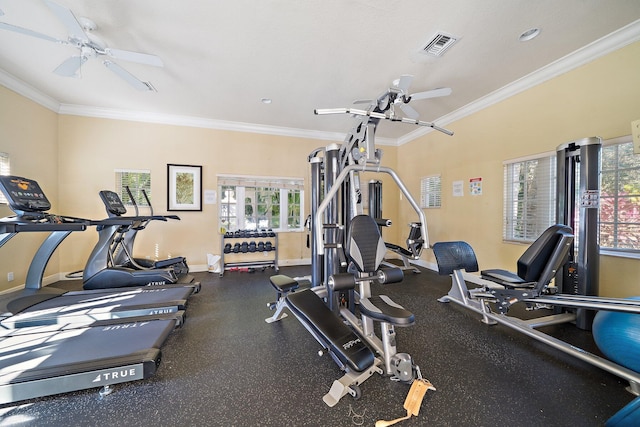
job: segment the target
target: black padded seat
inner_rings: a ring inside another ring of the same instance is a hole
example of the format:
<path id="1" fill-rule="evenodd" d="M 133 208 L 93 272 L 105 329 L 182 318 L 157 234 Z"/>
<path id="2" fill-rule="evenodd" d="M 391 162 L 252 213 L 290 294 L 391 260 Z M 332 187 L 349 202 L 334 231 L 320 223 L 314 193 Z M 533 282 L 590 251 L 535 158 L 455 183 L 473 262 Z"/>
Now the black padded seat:
<path id="1" fill-rule="evenodd" d="M 573 240 L 572 229 L 566 225 L 556 224 L 547 228 L 527 249 L 517 261 L 517 272 L 511 272 L 503 269 L 481 270 L 481 277 L 499 284 L 508 288 L 536 288 L 539 292 L 546 287 L 558 268 L 566 261 L 566 255 Z"/>
<path id="2" fill-rule="evenodd" d="M 288 276 L 284 275 L 275 275 L 270 277 L 270 281 L 273 287 L 280 293 L 286 293 L 294 290 L 299 287 L 299 283 L 294 279 Z"/>
<path id="3" fill-rule="evenodd" d="M 410 326 L 414 324 L 415 318 L 414 314 L 400 306 L 385 295 L 379 295 L 366 298 L 360 299 L 360 310 L 362 314 L 375 320 L 390 323 L 396 326 Z"/>
<path id="4" fill-rule="evenodd" d="M 491 269 L 487 270 L 482 270 L 481 277 L 492 281 L 509 288 L 533 288 L 536 284 L 536 282 L 527 282 L 520 277 L 516 274 L 512 272 L 506 270 L 500 269 Z"/>
<path id="5" fill-rule="evenodd" d="M 342 364 L 358 372 L 362 372 L 374 363 L 374 355 L 371 349 L 338 317 L 328 308 L 320 297 L 308 288 L 299 292 L 291 293 L 286 296 L 287 305 L 292 312 L 310 328 L 315 336 L 320 339 Z"/>

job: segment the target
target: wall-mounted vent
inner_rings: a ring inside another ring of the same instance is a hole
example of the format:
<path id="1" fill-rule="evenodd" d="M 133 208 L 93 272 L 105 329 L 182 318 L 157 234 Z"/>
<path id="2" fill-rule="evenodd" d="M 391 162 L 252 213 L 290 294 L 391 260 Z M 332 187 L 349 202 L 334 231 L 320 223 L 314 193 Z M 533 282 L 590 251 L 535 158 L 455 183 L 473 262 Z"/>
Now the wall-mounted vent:
<path id="1" fill-rule="evenodd" d="M 448 49 L 460 38 L 443 32 L 437 32 L 430 40 L 422 49 L 423 53 L 430 55 L 439 57 L 443 55 L 447 49 Z"/>

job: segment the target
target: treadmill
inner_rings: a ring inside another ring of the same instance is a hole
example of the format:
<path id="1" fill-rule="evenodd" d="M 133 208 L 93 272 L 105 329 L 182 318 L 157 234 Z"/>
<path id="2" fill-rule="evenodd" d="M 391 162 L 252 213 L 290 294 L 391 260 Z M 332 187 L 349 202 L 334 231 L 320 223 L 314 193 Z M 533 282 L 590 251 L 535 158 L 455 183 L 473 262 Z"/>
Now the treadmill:
<path id="1" fill-rule="evenodd" d="M 103 394 L 110 392 L 112 385 L 148 378 L 156 372 L 161 360 L 161 346 L 178 322 L 178 317 L 134 317 L 93 321 L 93 326 L 80 326 L 65 321 L 66 306 L 62 304 L 58 308 L 60 324 L 47 323 L 40 326 L 18 329 L 0 328 L 0 405 L 34 398 L 101 386 Z M 66 294 L 59 295 L 62 291 L 42 287 L 42 278 L 46 264 L 55 249 L 70 232 L 85 230 L 89 222 L 84 220 L 47 214 L 50 204 L 35 181 L 13 176 L 1 176 L 0 185 L 17 217 L 0 219 L 0 247 L 20 232 L 49 232 L 48 236 L 40 247 L 30 266 L 24 291 L 13 294 L 4 302 L 2 312 L 4 316 L 29 301 L 37 301 L 33 306 L 45 302 L 66 300 Z M 84 298 L 96 297 L 97 292 L 85 293 Z M 96 314 L 85 317 L 85 324 Z"/>
<path id="2" fill-rule="evenodd" d="M 27 275 L 24 289 L 0 296 L 0 337 L 7 330 L 26 327 L 74 324 L 78 326 L 87 326 L 96 322 L 116 319 L 121 322 L 130 317 L 174 318 L 178 327 L 182 324 L 188 298 L 193 291 L 193 287 L 137 287 L 121 288 L 117 290 L 81 291 L 65 291 L 51 287 L 43 287 L 42 282 L 46 266 L 57 247 L 71 232 L 84 230 L 93 222 L 85 219 L 60 216 L 47 213 L 51 206 L 44 193 L 36 181 L 16 176 L 0 176 L 0 188 L 6 196 L 10 207 L 18 216 L 0 219 L 0 247 L 20 232 L 45 232 L 49 234 L 38 249 L 30 265 Z"/>
<path id="3" fill-rule="evenodd" d="M 130 252 L 137 231 L 145 228 L 148 222 L 152 220 L 167 220 L 166 216 L 123 216 L 127 211 L 117 193 L 105 189 L 99 193 L 110 218 L 96 222 L 99 238 L 88 259 L 83 272 L 83 287 L 88 290 L 97 289 L 106 289 L 131 286 L 145 286 L 150 285 L 163 286 L 176 284 L 182 286 L 192 286 L 197 293 L 200 288 L 200 282 L 194 282 L 193 276 L 186 274 L 182 274 L 182 269 L 176 269 L 174 264 L 187 264 L 183 257 L 167 260 L 158 264 L 146 267 L 136 263 Z"/>
<path id="4" fill-rule="evenodd" d="M 154 374 L 161 361 L 161 346 L 175 326 L 176 319 L 152 320 L 38 333 L 12 335 L 4 338 L 0 338 L 0 404 L 4 404 L 39 397 L 98 387 L 102 388 L 101 393 L 109 393 L 111 385 L 137 380 L 146 379 Z"/>

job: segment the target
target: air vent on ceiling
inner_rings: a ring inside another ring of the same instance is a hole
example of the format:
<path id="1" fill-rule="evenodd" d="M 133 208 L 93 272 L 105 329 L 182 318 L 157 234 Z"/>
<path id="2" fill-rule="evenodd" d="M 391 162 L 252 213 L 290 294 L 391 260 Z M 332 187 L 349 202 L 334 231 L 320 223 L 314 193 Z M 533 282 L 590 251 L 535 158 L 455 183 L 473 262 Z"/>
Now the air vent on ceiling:
<path id="1" fill-rule="evenodd" d="M 460 38 L 443 32 L 437 32 L 430 40 L 422 49 L 423 52 L 429 55 L 436 56 L 438 57 L 443 55 L 445 51 L 451 47 L 451 46 Z"/>

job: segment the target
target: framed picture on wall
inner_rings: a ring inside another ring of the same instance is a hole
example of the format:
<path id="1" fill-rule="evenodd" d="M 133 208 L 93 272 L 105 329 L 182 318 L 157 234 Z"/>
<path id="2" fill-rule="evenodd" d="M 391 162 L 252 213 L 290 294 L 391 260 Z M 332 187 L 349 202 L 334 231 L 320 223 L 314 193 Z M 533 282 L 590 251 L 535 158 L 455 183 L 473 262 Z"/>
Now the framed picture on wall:
<path id="1" fill-rule="evenodd" d="M 168 182 L 167 209 L 170 211 L 202 211 L 202 166 L 171 164 L 167 164 Z"/>

